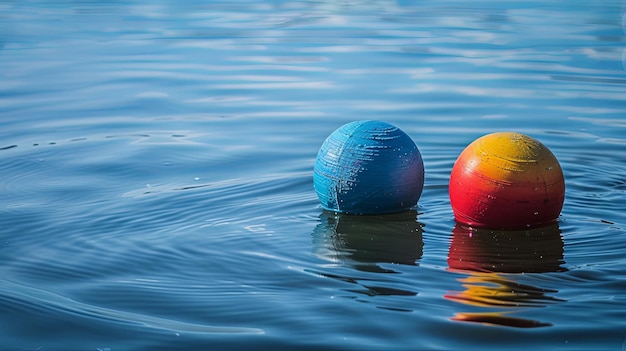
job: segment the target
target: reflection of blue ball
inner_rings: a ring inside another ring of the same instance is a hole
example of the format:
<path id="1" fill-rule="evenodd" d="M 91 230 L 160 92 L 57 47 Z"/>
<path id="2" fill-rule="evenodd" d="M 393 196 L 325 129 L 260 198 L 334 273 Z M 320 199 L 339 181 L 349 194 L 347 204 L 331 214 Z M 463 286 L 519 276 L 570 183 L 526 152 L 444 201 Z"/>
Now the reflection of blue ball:
<path id="1" fill-rule="evenodd" d="M 424 178 L 424 169 L 422 157 L 416 145 L 408 135 L 393 125 L 379 121 L 357 121 L 346 124 L 334 131 L 324 142 L 319 151 L 314 169 L 314 187 L 323 207 L 328 210 L 354 214 L 377 214 L 401 211 L 415 206 L 423 190 Z"/>

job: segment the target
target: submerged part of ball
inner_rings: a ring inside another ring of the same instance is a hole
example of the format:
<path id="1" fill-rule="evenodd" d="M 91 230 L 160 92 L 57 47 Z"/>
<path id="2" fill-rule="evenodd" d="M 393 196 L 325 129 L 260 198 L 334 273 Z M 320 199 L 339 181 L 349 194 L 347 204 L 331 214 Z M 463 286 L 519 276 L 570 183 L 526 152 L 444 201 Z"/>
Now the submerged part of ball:
<path id="1" fill-rule="evenodd" d="M 537 140 L 526 135 L 512 132 L 498 132 L 481 137 L 474 141 L 460 154 L 453 167 L 450 178 L 449 196 L 456 221 L 475 227 L 498 229 L 520 229 L 540 226 L 556 222 L 563 206 L 565 194 L 565 186 L 563 173 L 558 161 L 551 151 Z"/>
<path id="2" fill-rule="evenodd" d="M 325 140 L 318 153 L 314 169 L 314 187 L 323 208 L 332 211 L 353 214 L 378 214 L 402 211 L 416 205 L 422 193 L 424 181 L 424 169 L 422 157 L 416 145 L 408 135 L 394 125 L 380 121 L 356 121 L 344 125 L 337 129 Z"/>

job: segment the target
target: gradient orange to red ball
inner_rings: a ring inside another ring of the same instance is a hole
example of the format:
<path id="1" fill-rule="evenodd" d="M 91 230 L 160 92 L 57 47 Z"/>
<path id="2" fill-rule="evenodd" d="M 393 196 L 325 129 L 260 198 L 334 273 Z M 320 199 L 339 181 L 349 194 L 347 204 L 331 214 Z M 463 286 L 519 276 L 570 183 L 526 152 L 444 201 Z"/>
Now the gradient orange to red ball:
<path id="1" fill-rule="evenodd" d="M 457 221 L 474 227 L 511 230 L 541 226 L 556 222 L 563 206 L 565 194 L 565 185 L 563 173 L 558 161 L 551 151 L 536 139 L 523 134 L 511 132 L 497 132 L 478 138 L 464 149 L 455 162 L 450 176 L 449 193 L 454 215 Z"/>

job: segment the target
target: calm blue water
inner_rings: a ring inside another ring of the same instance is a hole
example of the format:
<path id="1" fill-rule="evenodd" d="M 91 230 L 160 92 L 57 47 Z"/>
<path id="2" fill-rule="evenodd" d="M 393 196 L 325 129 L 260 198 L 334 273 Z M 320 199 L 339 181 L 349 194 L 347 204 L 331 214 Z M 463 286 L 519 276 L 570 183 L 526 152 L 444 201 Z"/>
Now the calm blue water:
<path id="1" fill-rule="evenodd" d="M 0 1 L 0 350 L 172 350 L 255 349 L 448 350 L 477 349 L 626 350 L 626 5 L 617 1 L 301 1 L 186 1 L 127 1 Z M 457 156 L 473 139 L 493 131 L 525 132 L 546 144 L 561 162 L 567 185 L 566 201 L 558 225 L 535 232 L 470 234 L 455 224 L 447 193 L 448 175 Z M 421 150 L 426 169 L 425 189 L 415 210 L 383 217 L 336 216 L 321 209 L 312 187 L 312 168 L 322 140 L 342 124 L 359 119 L 379 119 L 395 124 L 411 136 Z M 474 268 L 458 267 L 459 262 L 471 262 Z"/>

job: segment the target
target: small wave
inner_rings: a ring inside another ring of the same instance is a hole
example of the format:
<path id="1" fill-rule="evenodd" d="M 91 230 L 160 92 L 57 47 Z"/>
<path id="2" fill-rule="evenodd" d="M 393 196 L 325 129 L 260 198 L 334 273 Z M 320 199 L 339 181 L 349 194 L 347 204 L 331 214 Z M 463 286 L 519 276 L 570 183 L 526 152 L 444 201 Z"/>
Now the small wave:
<path id="1" fill-rule="evenodd" d="M 257 328 L 218 326 L 192 323 L 142 314 L 123 311 L 87 304 L 72 299 L 52 292 L 4 280 L 1 281 L 0 288 L 0 305 L 7 309 L 19 309 L 46 315 L 55 315 L 59 313 L 68 315 L 79 316 L 84 319 L 135 325 L 164 330 L 176 333 L 225 334 L 264 334 L 264 330 Z"/>

